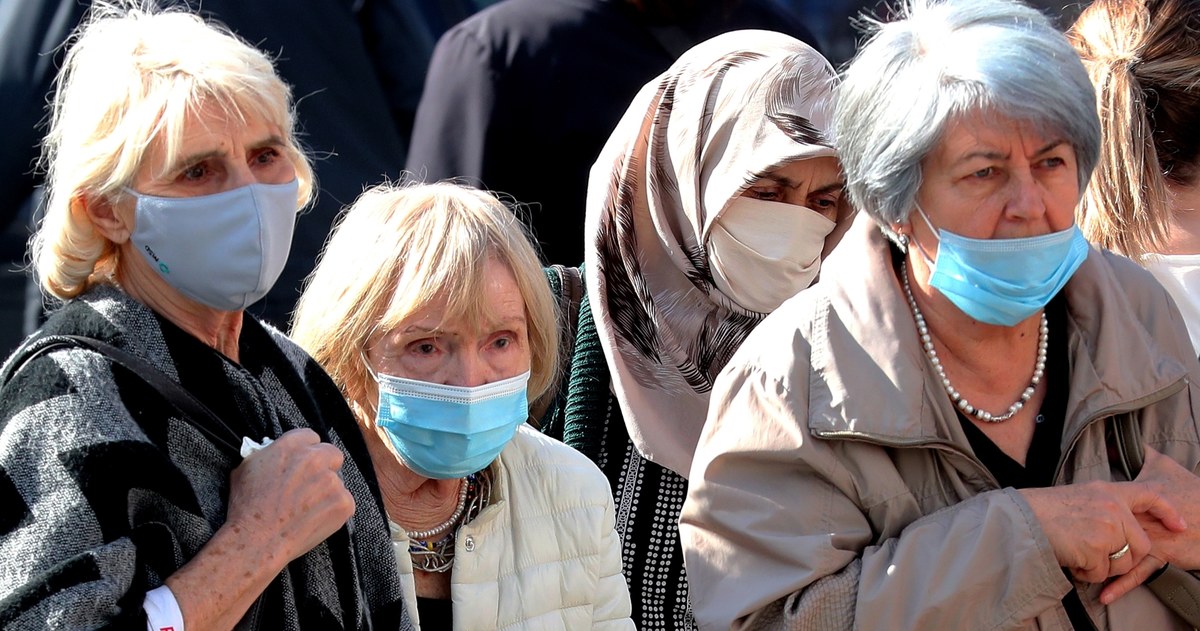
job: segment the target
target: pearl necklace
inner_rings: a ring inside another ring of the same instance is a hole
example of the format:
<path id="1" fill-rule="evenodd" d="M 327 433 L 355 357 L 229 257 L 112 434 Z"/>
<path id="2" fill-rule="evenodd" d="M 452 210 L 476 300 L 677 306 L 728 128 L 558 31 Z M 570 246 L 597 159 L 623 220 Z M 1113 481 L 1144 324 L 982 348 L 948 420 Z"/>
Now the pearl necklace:
<path id="1" fill-rule="evenodd" d="M 1001 415 L 994 415 L 971 405 L 952 385 L 945 372 L 937 355 L 923 315 L 918 307 L 911 290 L 907 272 L 907 260 L 902 262 L 903 287 L 917 326 L 918 332 L 925 351 L 931 362 L 945 390 L 951 399 L 961 411 L 982 421 L 992 423 L 998 423 L 1009 420 L 1019 412 L 1027 401 L 1032 397 L 1044 373 L 1048 344 L 1048 320 L 1044 310 L 1041 312 L 1037 358 L 1033 375 L 1030 384 L 1022 393 L 1019 399 L 1008 408 L 1007 412 Z"/>
<path id="2" fill-rule="evenodd" d="M 458 501 L 456 509 L 448 519 L 442 523 L 428 530 L 409 532 L 408 535 L 411 539 L 427 539 L 445 532 L 455 525 L 462 516 L 466 508 L 469 483 L 464 479 L 460 481 L 460 487 Z"/>

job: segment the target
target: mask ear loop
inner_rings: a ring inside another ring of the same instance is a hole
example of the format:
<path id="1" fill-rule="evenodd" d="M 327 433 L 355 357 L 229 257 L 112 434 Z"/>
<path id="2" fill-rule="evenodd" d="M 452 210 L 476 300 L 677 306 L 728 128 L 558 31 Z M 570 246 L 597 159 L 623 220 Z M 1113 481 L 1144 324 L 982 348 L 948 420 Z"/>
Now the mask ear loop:
<path id="1" fill-rule="evenodd" d="M 936 263 L 929 255 L 921 244 L 913 236 L 902 234 L 900 236 L 904 239 L 905 245 L 912 244 L 916 246 L 916 249 L 925 261 L 931 272 L 936 268 Z M 939 230 L 935 228 L 926 214 L 919 204 L 914 201 L 915 206 L 920 216 L 940 244 L 940 240 Z M 906 251 L 912 249 L 906 247 Z"/>
<path id="2" fill-rule="evenodd" d="M 371 340 L 376 339 L 380 329 L 381 321 L 377 320 L 372 326 L 370 330 L 367 334 L 363 343 L 359 348 L 360 357 L 368 373 L 378 386 L 379 380 L 379 376 L 371 365 L 366 355 L 367 345 Z"/>
<path id="3" fill-rule="evenodd" d="M 367 373 L 376 384 L 376 394 L 374 403 L 368 403 L 371 420 L 377 418 L 379 405 L 378 401 L 380 389 L 379 379 L 378 375 L 371 365 L 368 359 L 364 348 L 360 347 L 359 352 L 360 358 Z"/>
<path id="4" fill-rule="evenodd" d="M 378 375 L 371 365 L 367 357 L 364 349 L 360 348 L 359 351 L 360 357 L 367 372 L 378 385 L 379 379 Z"/>

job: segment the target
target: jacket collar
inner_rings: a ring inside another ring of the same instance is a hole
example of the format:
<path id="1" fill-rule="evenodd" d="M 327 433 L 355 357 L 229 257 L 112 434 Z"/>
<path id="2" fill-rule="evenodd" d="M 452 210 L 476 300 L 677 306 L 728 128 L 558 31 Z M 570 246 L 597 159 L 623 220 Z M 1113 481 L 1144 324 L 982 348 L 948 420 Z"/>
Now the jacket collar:
<path id="1" fill-rule="evenodd" d="M 817 435 L 859 438 L 894 445 L 940 442 L 966 443 L 955 412 L 919 343 L 915 322 L 904 297 L 893 261 L 894 250 L 872 219 L 863 212 L 822 268 L 829 273 L 819 287 L 811 334 L 810 429 Z M 1131 304 L 1115 275 L 1109 253 L 1094 249 L 1066 286 L 1071 374 L 1065 434 L 1071 434 L 1094 417 L 1135 408 L 1175 387 L 1187 374 L 1186 368 L 1158 347 L 1146 324 L 1137 318 L 1147 306 Z"/>

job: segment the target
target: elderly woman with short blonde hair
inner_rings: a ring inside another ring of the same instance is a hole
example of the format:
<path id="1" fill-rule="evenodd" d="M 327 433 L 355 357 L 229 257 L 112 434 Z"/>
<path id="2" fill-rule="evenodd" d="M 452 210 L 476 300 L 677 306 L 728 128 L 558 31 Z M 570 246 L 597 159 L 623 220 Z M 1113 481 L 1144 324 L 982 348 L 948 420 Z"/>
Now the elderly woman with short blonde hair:
<path id="1" fill-rule="evenodd" d="M 556 377 L 558 357 L 556 307 L 530 239 L 513 213 L 490 194 L 448 183 L 380 187 L 365 192 L 340 221 L 300 301 L 291 335 L 327 369 L 349 400 L 371 454 L 382 489 L 406 606 L 420 629 L 632 629 L 612 499 L 604 475 L 583 455 L 527 426 L 530 402 L 542 397 Z"/>
<path id="2" fill-rule="evenodd" d="M 297 212 L 312 196 L 312 171 L 296 140 L 290 93 L 265 54 L 191 14 L 97 3 L 72 44 L 57 82 L 45 148 L 48 205 L 32 246 L 35 270 L 44 290 L 62 306 L 5 364 L 0 404 L 0 625 L 7 629 L 133 627 L 205 629 L 393 628 L 402 621 L 395 569 L 362 561 L 387 554 L 386 523 L 368 454 L 343 398 L 319 367 L 287 338 L 242 311 L 269 291 L 287 258 Z"/>
<path id="3" fill-rule="evenodd" d="M 308 281 L 294 319 L 292 337 L 310 352 L 342 388 L 352 405 L 375 399 L 374 383 L 359 348 L 345 341 L 353 339 L 366 341 L 396 327 L 407 315 L 444 295 L 450 312 L 478 319 L 488 315 L 481 293 L 485 279 L 477 269 L 489 257 L 499 257 L 513 272 L 529 315 L 530 367 L 529 400 L 535 400 L 547 390 L 558 369 L 556 307 L 545 286 L 539 260 L 512 213 L 491 194 L 447 183 L 424 185 L 380 185 L 365 192 L 338 223 L 334 234 L 322 255 L 320 265 Z M 524 273 L 537 268 L 537 274 Z"/>

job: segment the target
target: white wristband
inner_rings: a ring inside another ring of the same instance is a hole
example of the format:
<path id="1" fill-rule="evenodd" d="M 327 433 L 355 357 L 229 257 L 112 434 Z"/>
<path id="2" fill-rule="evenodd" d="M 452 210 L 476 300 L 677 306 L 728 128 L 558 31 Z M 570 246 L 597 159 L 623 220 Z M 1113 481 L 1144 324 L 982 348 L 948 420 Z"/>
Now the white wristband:
<path id="1" fill-rule="evenodd" d="M 164 585 L 147 592 L 144 602 L 143 607 L 147 615 L 147 631 L 184 631 L 184 624 L 181 611 L 175 598 L 168 586 Z"/>

